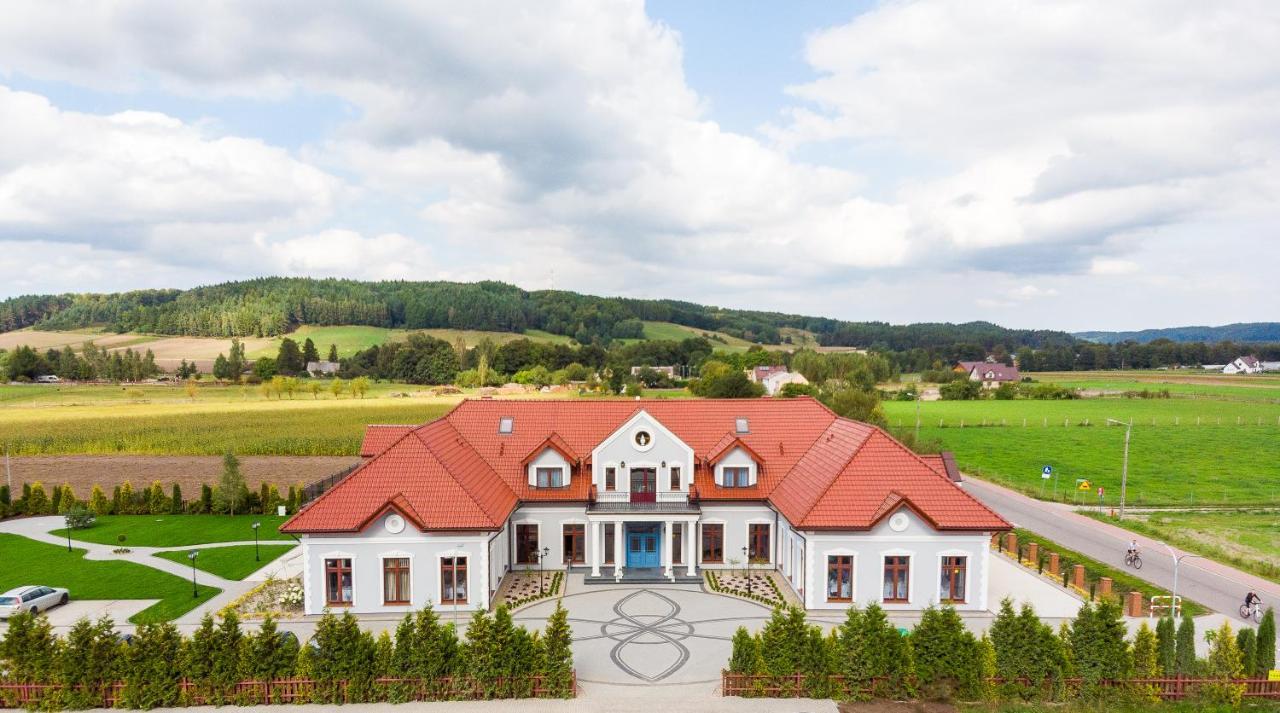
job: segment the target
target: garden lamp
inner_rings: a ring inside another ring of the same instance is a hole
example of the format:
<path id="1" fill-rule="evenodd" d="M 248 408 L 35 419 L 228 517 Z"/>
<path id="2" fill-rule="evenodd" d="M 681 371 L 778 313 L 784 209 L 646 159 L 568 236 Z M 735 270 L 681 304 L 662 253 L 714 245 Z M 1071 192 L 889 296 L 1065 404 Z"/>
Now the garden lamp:
<path id="1" fill-rule="evenodd" d="M 196 579 L 196 567 L 195 563 L 198 556 L 198 550 L 193 550 L 188 553 L 188 557 L 191 562 L 192 568 L 193 598 L 198 598 L 198 593 Z"/>

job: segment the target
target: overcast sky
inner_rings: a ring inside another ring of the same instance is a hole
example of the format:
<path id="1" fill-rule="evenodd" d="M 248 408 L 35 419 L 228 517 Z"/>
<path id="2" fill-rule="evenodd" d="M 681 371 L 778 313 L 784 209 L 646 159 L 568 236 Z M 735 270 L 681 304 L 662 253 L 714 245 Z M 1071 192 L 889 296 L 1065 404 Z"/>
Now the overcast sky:
<path id="1" fill-rule="evenodd" d="M 894 322 L 986 319 L 1018 328 L 1119 329 L 1280 319 L 1280 2 L 935 0 L 912 2 L 476 2 L 54 2 L 6 3 L 0 32 L 0 295 L 182 287 L 267 274 L 411 279 L 506 280 L 534 290 L 547 287 Z"/>

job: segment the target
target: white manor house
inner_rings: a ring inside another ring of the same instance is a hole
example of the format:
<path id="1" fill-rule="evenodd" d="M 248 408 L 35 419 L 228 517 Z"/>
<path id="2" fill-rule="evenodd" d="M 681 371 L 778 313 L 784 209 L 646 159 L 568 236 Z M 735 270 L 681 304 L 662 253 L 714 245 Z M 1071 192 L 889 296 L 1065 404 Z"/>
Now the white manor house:
<path id="1" fill-rule="evenodd" d="M 803 399 L 682 400 L 466 400 L 439 419 L 421 426 L 369 426 L 357 469 L 290 519 L 281 529 L 302 539 L 306 614 L 344 607 L 356 613 L 402 612 L 430 604 L 467 610 L 488 608 L 505 574 L 514 570 L 569 569 L 582 574 L 586 583 L 697 582 L 702 570 L 741 568 L 744 561 L 777 571 L 809 609 L 833 609 L 879 601 L 888 610 L 914 610 L 947 601 L 962 610 L 987 610 L 990 539 L 1011 526 L 949 478 L 940 456 L 918 456 L 877 427 L 838 417 L 816 400 Z"/>

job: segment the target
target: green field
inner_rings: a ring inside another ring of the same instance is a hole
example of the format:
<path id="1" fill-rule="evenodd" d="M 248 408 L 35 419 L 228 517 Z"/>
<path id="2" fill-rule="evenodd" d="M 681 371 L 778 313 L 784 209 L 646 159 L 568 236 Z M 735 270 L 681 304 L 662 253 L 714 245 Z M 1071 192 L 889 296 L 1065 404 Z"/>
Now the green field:
<path id="1" fill-rule="evenodd" d="M 1085 564 L 1087 582 L 1094 582 L 1100 577 L 1110 577 L 1113 581 L 1113 593 L 1123 597 L 1125 592 L 1136 591 L 1142 592 L 1145 599 L 1149 601 L 1153 595 L 1169 595 L 1168 591 L 1134 576 L 1128 572 L 1098 561 L 1025 529 L 1014 528 L 1020 546 L 1034 542 L 1040 544 L 1042 553 L 1055 552 L 1060 555 L 1060 571 L 1068 571 L 1072 564 Z M 1183 598 L 1183 611 L 1193 617 L 1210 611 L 1199 603 Z"/>
<path id="2" fill-rule="evenodd" d="M 568 344 L 572 341 L 569 337 L 536 330 L 528 330 L 524 333 L 450 329 L 427 329 L 415 330 L 395 329 L 367 326 L 303 326 L 289 334 L 277 337 L 245 355 L 252 360 L 264 356 L 276 357 L 283 337 L 291 338 L 300 345 L 309 337 L 313 340 L 322 359 L 327 356 L 329 345 L 336 343 L 340 357 L 348 357 L 358 351 L 390 341 L 404 341 L 410 333 L 425 333 L 452 343 L 460 338 L 471 348 L 485 338 L 500 344 L 522 338 L 543 342 Z"/>
<path id="3" fill-rule="evenodd" d="M 1280 583 L 1280 511 L 1226 510 L 1222 511 L 1130 511 L 1122 521 L 1089 512 L 1085 514 L 1168 543 L 1181 549 L 1200 554 L 1217 561 L 1226 563 Z"/>
<path id="4" fill-rule="evenodd" d="M 1201 399 L 1128 399 L 1110 398 L 1067 401 L 942 401 L 921 403 L 921 442 L 954 451 L 961 469 L 1038 496 L 1097 504 L 1096 487 L 1104 487 L 1104 504 L 1118 504 L 1124 436 L 1124 428 L 1104 425 L 1107 418 L 1134 420 L 1129 463 L 1128 503 L 1155 505 L 1229 504 L 1280 504 L 1280 489 L 1270 485 L 1280 481 L 1280 405 Z M 915 422 L 914 402 L 885 402 L 885 410 L 891 426 L 898 432 L 910 432 Z M 1094 490 L 1086 494 L 1075 489 L 1076 479 L 1088 479 Z M 1045 465 L 1053 466 L 1056 480 L 1042 481 L 1040 474 Z"/>
<path id="5" fill-rule="evenodd" d="M 260 560 L 255 560 L 255 549 L 253 545 L 237 545 L 239 546 L 216 547 L 200 549 L 195 561 L 196 568 L 229 580 L 241 580 L 294 548 L 294 545 L 260 545 Z M 153 556 L 190 566 L 190 561 L 187 550 L 157 552 Z"/>
<path id="6" fill-rule="evenodd" d="M 84 560 L 85 550 L 77 548 L 70 552 L 64 547 L 35 541 L 18 535 L 0 534 L 0 551 L 3 555 L 4 567 L 0 567 L 0 591 L 23 585 L 39 584 L 70 589 L 72 599 L 95 600 L 156 599 L 160 601 L 132 617 L 130 621 L 137 624 L 152 622 L 169 621 L 189 611 L 221 591 L 217 588 L 201 585 L 197 589 L 198 596 L 193 597 L 190 581 L 149 567 L 125 561 Z"/>
<path id="7" fill-rule="evenodd" d="M 254 541 L 253 522 L 261 522 L 259 534 L 261 540 L 291 540 L 288 536 L 279 534 L 278 527 L 289 518 L 270 515 L 106 515 L 97 517 L 94 525 L 88 528 L 73 531 L 71 539 L 85 542 L 115 545 L 119 534 L 126 534 L 125 547 L 173 547 L 225 542 Z M 51 532 L 59 536 L 66 536 L 66 529 L 59 529 Z"/>

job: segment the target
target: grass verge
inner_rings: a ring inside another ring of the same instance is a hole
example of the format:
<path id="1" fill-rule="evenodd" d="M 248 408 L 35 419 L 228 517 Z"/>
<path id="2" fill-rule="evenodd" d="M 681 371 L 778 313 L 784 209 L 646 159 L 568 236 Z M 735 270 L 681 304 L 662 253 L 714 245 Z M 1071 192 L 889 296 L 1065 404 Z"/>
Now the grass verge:
<path id="1" fill-rule="evenodd" d="M 1019 544 L 1039 543 L 1042 553 L 1056 552 L 1060 555 L 1061 571 L 1066 571 L 1070 565 L 1084 564 L 1088 581 L 1095 581 L 1100 577 L 1110 577 L 1113 582 L 1113 593 L 1122 596 L 1129 591 L 1140 591 L 1147 601 L 1154 595 L 1168 595 L 1168 591 L 1139 578 L 1070 549 L 1028 530 L 1015 528 Z M 1190 616 L 1197 616 L 1210 612 L 1207 608 L 1200 604 L 1184 597 L 1183 602 L 1183 612 Z"/>
<path id="2" fill-rule="evenodd" d="M 218 588 L 200 585 L 194 598 L 190 582 L 170 574 L 142 565 L 125 561 L 101 561 L 84 559 L 85 550 L 76 548 L 69 552 L 63 547 L 36 541 L 14 534 L 0 534 L 0 551 L 4 565 L 0 570 L 0 592 L 19 586 L 35 584 L 69 588 L 72 600 L 157 599 L 161 600 L 130 618 L 130 622 L 137 624 L 170 621 L 187 612 L 220 592 Z"/>
<path id="3" fill-rule="evenodd" d="M 241 580 L 293 549 L 295 545 L 259 545 L 260 560 L 255 560 L 255 547 L 251 545 L 224 546 L 200 549 L 194 565 L 198 569 L 229 580 Z M 185 565 L 190 565 L 187 550 L 157 552 L 153 556 L 165 559 Z"/>
<path id="4" fill-rule="evenodd" d="M 1145 535 L 1177 547 L 1235 567 L 1275 582 L 1280 582 L 1280 514 L 1273 511 L 1230 510 L 1206 512 L 1154 512 L 1128 515 L 1123 521 L 1094 512 L 1080 510 L 1080 514 Z"/>
<path id="5" fill-rule="evenodd" d="M 272 515 L 100 515 L 92 527 L 73 531 L 71 536 L 73 540 L 100 544 L 117 545 L 120 533 L 126 536 L 124 547 L 176 547 L 225 542 L 254 541 L 253 522 L 261 522 L 259 537 L 263 540 L 289 540 L 287 536 L 278 534 L 278 527 L 289 518 Z M 66 529 L 57 529 L 50 534 L 66 537 Z"/>

